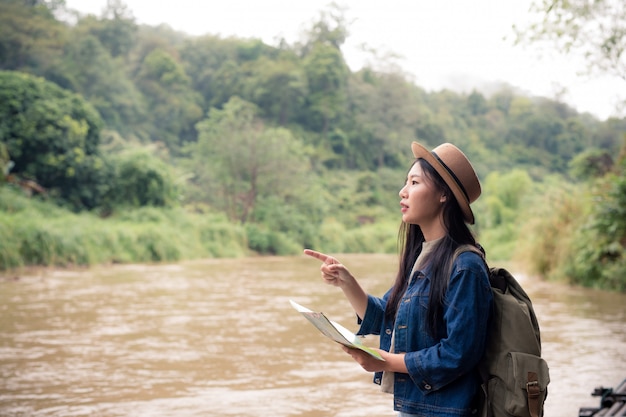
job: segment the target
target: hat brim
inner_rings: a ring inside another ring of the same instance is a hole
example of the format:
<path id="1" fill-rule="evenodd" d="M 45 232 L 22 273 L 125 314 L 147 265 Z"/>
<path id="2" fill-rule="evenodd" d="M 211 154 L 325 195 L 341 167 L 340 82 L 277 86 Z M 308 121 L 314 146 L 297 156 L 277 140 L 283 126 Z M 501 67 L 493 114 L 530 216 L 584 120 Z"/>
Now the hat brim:
<path id="1" fill-rule="evenodd" d="M 427 161 L 443 179 L 452 191 L 463 213 L 465 221 L 470 224 L 474 224 L 475 219 L 468 200 L 461 188 L 440 160 L 432 154 L 433 153 L 417 142 L 413 142 L 411 146 L 412 151 L 416 159 L 423 159 Z"/>

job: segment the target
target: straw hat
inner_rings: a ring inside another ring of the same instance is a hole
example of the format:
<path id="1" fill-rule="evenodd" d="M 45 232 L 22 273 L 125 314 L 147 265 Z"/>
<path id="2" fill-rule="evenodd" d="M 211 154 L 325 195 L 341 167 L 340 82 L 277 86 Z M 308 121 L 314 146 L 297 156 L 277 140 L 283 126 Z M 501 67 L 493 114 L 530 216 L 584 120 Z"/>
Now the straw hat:
<path id="1" fill-rule="evenodd" d="M 474 215 L 469 205 L 481 195 L 481 187 L 477 176 L 470 162 L 463 152 L 455 146 L 449 143 L 444 143 L 429 151 L 423 146 L 414 141 L 411 146 L 415 158 L 421 158 L 427 161 L 439 174 L 451 189 L 463 212 L 465 221 L 470 224 L 474 224 Z"/>

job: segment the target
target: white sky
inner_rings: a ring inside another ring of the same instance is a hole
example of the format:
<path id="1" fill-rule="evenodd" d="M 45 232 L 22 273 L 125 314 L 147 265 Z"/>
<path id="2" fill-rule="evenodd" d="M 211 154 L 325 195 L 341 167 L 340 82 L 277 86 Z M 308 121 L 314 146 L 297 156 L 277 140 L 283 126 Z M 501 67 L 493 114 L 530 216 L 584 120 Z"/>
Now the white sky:
<path id="1" fill-rule="evenodd" d="M 365 58 L 358 45 L 365 44 L 382 53 L 393 52 L 403 57 L 398 62 L 402 69 L 413 76 L 416 84 L 430 91 L 445 88 L 464 91 L 490 83 L 505 82 L 531 95 L 555 98 L 559 92 L 565 92 L 558 98 L 582 112 L 589 112 L 602 119 L 618 114 L 615 109 L 620 100 L 626 99 L 626 81 L 615 77 L 591 77 L 579 74 L 586 69 L 583 60 L 539 49 L 539 45 L 523 46 L 513 44 L 513 24 L 523 27 L 530 18 L 529 11 L 530 0 L 338 0 L 337 3 L 347 6 L 346 18 L 351 21 L 350 36 L 342 49 L 352 70 L 359 69 Z M 124 0 L 139 24 L 157 25 L 165 22 L 174 29 L 193 35 L 212 34 L 224 37 L 259 38 L 273 46 L 277 37 L 283 37 L 290 43 L 297 41 L 303 29 L 307 29 L 322 10 L 326 10 L 329 0 Z M 106 4 L 107 0 L 65 0 L 68 7 L 86 13 L 100 15 Z"/>

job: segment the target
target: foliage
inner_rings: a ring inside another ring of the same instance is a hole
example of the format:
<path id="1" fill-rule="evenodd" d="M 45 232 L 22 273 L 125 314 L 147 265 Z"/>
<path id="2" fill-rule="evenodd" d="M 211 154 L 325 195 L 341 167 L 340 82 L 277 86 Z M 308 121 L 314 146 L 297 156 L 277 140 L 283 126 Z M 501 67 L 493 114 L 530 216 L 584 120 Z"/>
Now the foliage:
<path id="1" fill-rule="evenodd" d="M 601 0 L 597 1 L 579 0 L 536 0 L 531 10 L 535 12 L 539 21 L 533 23 L 527 28 L 518 29 L 518 40 L 528 40 L 534 42 L 545 39 L 554 42 L 559 50 L 566 52 L 581 51 L 590 69 L 610 73 L 624 78 L 626 73 L 626 62 L 624 53 L 626 48 L 626 7 L 623 1 L 616 0 Z"/>
<path id="2" fill-rule="evenodd" d="M 518 249 L 517 258 L 527 263 L 531 271 L 551 279 L 567 281 L 586 286 L 626 292 L 626 214 L 624 210 L 626 199 L 626 185 L 623 161 L 618 168 L 597 181 L 567 185 L 562 181 L 544 184 L 531 204 L 527 221 L 521 227 L 526 231 Z"/>
<path id="3" fill-rule="evenodd" d="M 595 148 L 591 148 L 582 152 L 570 161 L 569 165 L 571 175 L 575 178 L 584 180 L 597 178 L 603 176 L 609 172 L 613 166 L 613 160 L 610 154 L 605 150 Z"/>
<path id="4" fill-rule="evenodd" d="M 514 258 L 525 263 L 530 273 L 535 273 L 553 280 L 567 280 L 564 267 L 572 256 L 572 243 L 575 238 L 575 231 L 580 223 L 580 219 L 584 219 L 589 207 L 589 200 L 584 189 L 577 185 L 567 184 L 562 179 L 543 183 L 537 192 L 532 198 L 527 208 L 528 216 L 516 227 L 522 232 Z"/>
<path id="5" fill-rule="evenodd" d="M 171 207 L 178 205 L 180 193 L 174 175 L 173 168 L 148 150 L 143 148 L 134 149 L 130 148 L 119 154 L 109 157 L 108 161 L 112 168 L 110 185 L 106 198 L 106 205 L 111 207 L 118 206 L 125 206 L 140 207 L 144 206 Z"/>
<path id="6" fill-rule="evenodd" d="M 127 134 L 140 132 L 141 126 L 147 110 L 136 85 L 127 77 L 119 63 L 114 60 L 110 53 L 94 35 L 87 33 L 71 39 L 65 44 L 64 53 L 65 59 L 47 70 L 44 75 L 50 80 L 65 88 L 79 93 L 85 98 L 97 109 L 106 125 L 110 128 Z"/>
<path id="7" fill-rule="evenodd" d="M 279 125 L 284 126 L 296 122 L 298 117 L 302 114 L 308 90 L 308 85 L 304 71 L 292 56 L 274 60 L 263 57 L 259 59 L 253 69 L 248 82 L 244 91 L 249 100 L 257 105 L 262 113 L 263 118 Z"/>
<path id="8" fill-rule="evenodd" d="M 183 66 L 172 57 L 167 51 L 158 48 L 153 50 L 145 57 L 140 66 L 136 81 L 139 88 L 147 98 L 148 110 L 153 115 L 153 140 L 164 142 L 170 149 L 177 151 L 186 142 L 193 141 L 195 137 L 194 125 L 202 118 L 202 99 L 191 87 L 191 81 L 185 72 Z"/>
<path id="9" fill-rule="evenodd" d="M 313 45 L 318 44 L 325 44 L 338 49 L 344 44 L 349 34 L 345 11 L 345 7 L 341 6 L 334 2 L 329 4 L 326 10 L 322 10 L 317 18 L 312 22 L 307 34 L 307 41 L 303 48 L 305 52 Z"/>
<path id="10" fill-rule="evenodd" d="M 517 43 L 535 43 L 548 42 L 555 46 L 554 50 L 567 54 L 575 54 L 583 57 L 589 74 L 614 76 L 626 81 L 626 3 L 620 0 L 534 0 L 530 10 L 534 17 L 534 21 L 525 27 L 514 28 L 517 35 Z M 621 96 L 615 104 L 615 110 L 622 115 L 626 107 L 626 96 Z"/>
<path id="11" fill-rule="evenodd" d="M 348 76 L 348 69 L 340 50 L 333 46 L 316 42 L 303 61 L 304 71 L 307 79 L 309 91 L 307 98 L 307 116 L 305 120 L 305 126 L 314 131 L 327 134 L 333 124 L 340 121 L 347 109 L 346 89 Z"/>
<path id="12" fill-rule="evenodd" d="M 254 251 L 265 254 L 276 255 L 286 255 L 300 252 L 301 246 L 296 242 L 286 237 L 285 235 L 258 224 L 248 224 L 245 226 L 248 242 L 248 247 Z"/>
<path id="13" fill-rule="evenodd" d="M 61 22 L 56 20 L 51 10 L 44 5 L 36 4 L 30 5 L 22 0 L 1 0 L 0 5 L 0 70 L 25 70 L 29 72 L 36 72 L 43 71 L 52 65 L 61 55 L 62 47 L 67 35 L 67 28 Z"/>
<path id="14" fill-rule="evenodd" d="M 121 0 L 108 0 L 101 19 L 93 19 L 91 15 L 87 17 L 79 23 L 87 22 L 88 31 L 97 37 L 113 58 L 122 57 L 128 57 L 136 42 L 136 36 L 138 29 L 132 13 L 126 4 Z"/>
<path id="15" fill-rule="evenodd" d="M 0 142 L 4 143 L 12 161 L 14 162 L 13 173 L 36 182 L 50 191 L 51 195 L 58 195 L 76 208 L 92 208 L 98 205 L 105 186 L 103 175 L 104 165 L 99 153 L 99 141 L 102 122 L 98 114 L 89 103 L 85 102 L 82 98 L 47 81 L 18 72 L 2 71 L 0 75 Z"/>
<path id="16" fill-rule="evenodd" d="M 515 169 L 506 173 L 493 172 L 488 175 L 483 184 L 483 197 L 476 202 L 474 209 L 477 219 L 476 231 L 479 236 L 479 240 L 486 249 L 488 257 L 493 260 L 504 260 L 511 259 L 515 252 L 518 240 L 522 237 L 518 222 L 523 216 L 530 197 L 535 195 L 535 185 L 526 171 Z"/>
<path id="17" fill-rule="evenodd" d="M 312 21 L 300 41 L 290 46 L 284 39 L 271 46 L 258 39 L 221 38 L 213 34 L 191 37 L 165 26 L 139 26 L 122 0 L 109 1 L 102 16 L 82 16 L 63 9 L 63 1 L 33 1 L 5 0 L 0 3 L 0 70 L 0 93 L 0 269 L 36 263 L 58 265 L 173 260 L 207 256 L 243 256 L 251 251 L 263 254 L 292 254 L 307 246 L 334 252 L 396 252 L 398 217 L 397 194 L 412 158 L 407 145 L 416 139 L 430 148 L 447 141 L 455 143 L 471 158 L 484 185 L 483 196 L 475 205 L 477 233 L 491 260 L 516 258 L 555 280 L 570 274 L 579 282 L 622 288 L 610 280 L 623 275 L 619 253 L 623 174 L 613 161 L 626 132 L 626 119 L 597 120 L 556 100 L 525 96 L 509 86 L 461 94 L 446 90 L 427 93 L 386 56 L 353 73 L 347 66 L 341 48 L 350 33 L 346 11 L 334 4 Z M 596 27 L 606 23 L 608 2 L 601 1 L 582 9 L 573 9 L 582 3 L 549 2 L 549 17 L 576 19 L 562 22 L 564 40 L 593 14 Z M 47 186 L 49 200 L 27 199 L 13 188 L 34 181 Z M 618 53 L 620 40 L 616 36 L 603 52 Z M 618 8 L 614 28 L 623 27 L 623 13 Z M 73 214 L 59 207 L 92 210 Z M 71 25 L 54 16 L 73 16 Z M 559 25 L 535 29 L 546 33 Z"/>
<path id="18" fill-rule="evenodd" d="M 147 262 L 174 261 L 204 257 L 234 257 L 246 255 L 247 251 L 245 232 L 242 228 L 227 221 L 223 215 L 212 213 L 194 214 L 179 208 L 168 209 L 148 207 L 127 210 L 103 220 L 88 212 L 75 213 L 27 198 L 20 192 L 9 187 L 0 187 L 0 270 L 12 269 L 30 265 L 81 266 L 117 262 Z"/>
<path id="19" fill-rule="evenodd" d="M 7 148 L 5 143 L 0 142 L 0 184 L 5 183 L 10 171 L 13 168 L 14 164 L 10 159 Z"/>
<path id="20" fill-rule="evenodd" d="M 54 48 L 44 47 L 43 39 L 30 37 L 23 44 L 40 46 L 29 49 L 35 59 L 46 59 L 46 65 L 33 65 L 14 60 L 11 68 L 41 75 L 65 88 L 83 95 L 100 113 L 108 129 L 116 131 L 128 139 L 137 138 L 144 142 L 163 142 L 176 157 L 187 144 L 197 141 L 196 123 L 212 108 L 221 109 L 235 95 L 258 106 L 258 117 L 268 124 L 286 127 L 305 144 L 327 169 L 373 170 L 383 166 L 395 169 L 404 168 L 405 142 L 416 139 L 434 147 L 443 141 L 455 142 L 472 157 L 480 154 L 481 174 L 509 168 L 508 163 L 534 170 L 534 179 L 548 172 L 566 172 L 569 160 L 591 144 L 611 152 L 617 151 L 623 124 L 585 119 L 560 102 L 522 97 L 510 88 L 503 87 L 487 96 L 476 90 L 464 96 L 448 91 L 427 93 L 413 84 L 399 68 L 376 62 L 376 68 L 388 68 L 387 72 L 367 67 L 353 74 L 347 66 L 340 48 L 349 34 L 347 12 L 336 5 L 331 6 L 312 22 L 301 43 L 290 45 L 283 41 L 276 46 L 267 45 L 257 39 L 220 38 L 209 34 L 192 38 L 164 27 L 137 26 L 131 12 L 120 0 L 109 3 L 102 16 L 79 16 L 75 25 L 64 25 L 48 11 L 42 9 L 46 31 L 55 27 L 63 35 L 47 37 L 56 41 Z M 19 19 L 37 18 L 31 7 L 15 1 L 6 14 Z M 0 32 L 0 43 L 12 39 L 9 33 Z M 509 155 L 508 159 L 498 158 L 499 153 Z"/>
<path id="21" fill-rule="evenodd" d="M 595 184 L 591 194 L 593 203 L 589 214 L 576 231 L 577 235 L 573 247 L 574 258 L 566 266 L 566 273 L 574 282 L 584 285 L 621 291 L 626 292 L 626 159 L 622 159 L 615 172 L 610 173 Z M 593 245 L 588 244 L 593 241 Z"/>
<path id="22" fill-rule="evenodd" d="M 414 131 L 418 131 L 418 139 L 427 142 L 430 138 L 422 137 L 425 130 L 420 131 L 420 126 L 426 124 L 429 117 L 429 110 L 424 107 L 421 89 L 407 85 L 407 81 L 401 74 L 384 74 L 376 75 L 367 69 L 351 78 L 349 85 L 350 106 L 355 110 L 356 129 L 353 133 L 345 135 L 349 143 L 343 144 L 332 143 L 333 151 L 342 156 L 343 166 L 350 168 L 366 165 L 370 170 L 390 165 L 400 166 L 406 154 L 407 137 L 414 137 Z M 438 143 L 438 139 L 433 139 L 433 143 Z"/>
<path id="23" fill-rule="evenodd" d="M 208 202 L 227 213 L 232 220 L 246 223 L 253 215 L 261 196 L 274 196 L 286 200 L 294 197 L 298 189 L 298 185 L 305 182 L 305 174 L 307 167 L 302 144 L 288 130 L 280 128 L 265 128 L 263 123 L 257 116 L 257 109 L 254 105 L 234 96 L 221 110 L 215 108 L 210 110 L 208 118 L 198 124 L 199 137 L 197 146 L 191 147 L 195 163 L 197 181 L 207 188 Z"/>

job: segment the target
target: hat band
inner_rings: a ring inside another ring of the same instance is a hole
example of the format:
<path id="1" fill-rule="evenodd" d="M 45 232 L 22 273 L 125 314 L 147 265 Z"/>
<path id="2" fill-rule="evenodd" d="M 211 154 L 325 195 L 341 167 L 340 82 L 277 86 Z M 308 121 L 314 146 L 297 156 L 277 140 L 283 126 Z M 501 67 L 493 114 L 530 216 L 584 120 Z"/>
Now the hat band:
<path id="1" fill-rule="evenodd" d="M 470 201 L 469 196 L 465 188 L 453 171 L 452 171 L 434 151 L 430 152 L 439 162 L 451 176 L 459 187 L 468 202 Z"/>

